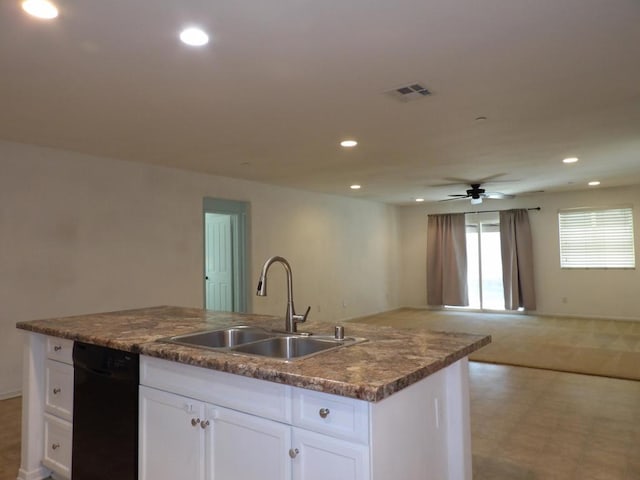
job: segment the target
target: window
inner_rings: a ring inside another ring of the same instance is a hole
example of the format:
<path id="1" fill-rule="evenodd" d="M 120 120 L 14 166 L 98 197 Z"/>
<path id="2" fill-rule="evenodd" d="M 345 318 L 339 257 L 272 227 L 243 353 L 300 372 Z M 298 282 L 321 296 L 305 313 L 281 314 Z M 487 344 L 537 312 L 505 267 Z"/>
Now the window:
<path id="1" fill-rule="evenodd" d="M 582 209 L 563 210 L 559 212 L 560 257 L 562 268 L 635 268 L 633 222 L 633 212 L 631 206 L 622 208 Z"/>

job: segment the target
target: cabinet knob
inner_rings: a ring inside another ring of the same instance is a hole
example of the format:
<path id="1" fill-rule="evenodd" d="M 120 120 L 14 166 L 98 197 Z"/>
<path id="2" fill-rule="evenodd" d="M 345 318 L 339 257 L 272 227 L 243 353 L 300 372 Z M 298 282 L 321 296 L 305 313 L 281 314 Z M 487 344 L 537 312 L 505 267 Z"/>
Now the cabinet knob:
<path id="1" fill-rule="evenodd" d="M 327 408 L 321 408 L 319 411 L 319 413 L 320 417 L 324 419 L 325 418 L 330 414 L 330 410 Z"/>
<path id="2" fill-rule="evenodd" d="M 202 429 L 206 429 L 210 424 L 209 420 L 205 420 L 200 423 L 200 425 Z"/>
<path id="3" fill-rule="evenodd" d="M 289 451 L 289 455 L 292 459 L 297 457 L 298 453 L 299 455 L 299 450 L 296 448 L 291 448 Z"/>
<path id="4" fill-rule="evenodd" d="M 61 392 L 61 389 L 57 387 L 55 389 L 54 387 L 52 391 L 54 395 L 56 395 Z"/>
<path id="5" fill-rule="evenodd" d="M 63 347 L 59 345 L 55 345 L 53 348 L 55 352 L 57 352 L 61 350 L 62 348 Z"/>
<path id="6" fill-rule="evenodd" d="M 191 425 L 194 427 L 198 425 L 200 423 L 200 419 L 198 418 L 192 418 L 191 421 Z"/>
<path id="7" fill-rule="evenodd" d="M 60 446 L 60 444 L 59 443 L 55 443 L 51 445 L 52 450 L 57 450 Z"/>

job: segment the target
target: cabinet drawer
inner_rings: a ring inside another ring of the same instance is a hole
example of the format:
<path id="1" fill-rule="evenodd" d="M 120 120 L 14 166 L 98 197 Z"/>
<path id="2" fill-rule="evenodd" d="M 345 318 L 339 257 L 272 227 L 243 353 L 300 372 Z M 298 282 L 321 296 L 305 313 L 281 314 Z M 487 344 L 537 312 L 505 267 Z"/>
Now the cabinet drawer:
<path id="1" fill-rule="evenodd" d="M 74 372 L 72 366 L 56 361 L 48 360 L 46 366 L 46 382 L 45 405 L 45 410 L 49 413 L 53 414 L 69 421 L 72 421 L 73 403 L 73 388 Z"/>
<path id="2" fill-rule="evenodd" d="M 369 406 L 367 402 L 325 393 L 295 388 L 293 392 L 293 424 L 310 430 L 340 438 L 367 443 L 369 436 L 368 420 L 369 412 Z"/>
<path id="3" fill-rule="evenodd" d="M 285 385 L 184 364 L 145 356 L 140 356 L 140 384 L 225 407 L 282 422 L 290 423 L 291 415 L 291 406 L 290 387 Z"/>
<path id="4" fill-rule="evenodd" d="M 65 478 L 70 478 L 72 443 L 72 427 L 71 423 L 48 414 L 44 414 L 44 457 L 42 461 L 43 465 Z"/>
<path id="5" fill-rule="evenodd" d="M 71 365 L 73 363 L 72 359 L 73 341 L 71 340 L 54 337 L 47 337 L 47 357 L 51 359 Z"/>

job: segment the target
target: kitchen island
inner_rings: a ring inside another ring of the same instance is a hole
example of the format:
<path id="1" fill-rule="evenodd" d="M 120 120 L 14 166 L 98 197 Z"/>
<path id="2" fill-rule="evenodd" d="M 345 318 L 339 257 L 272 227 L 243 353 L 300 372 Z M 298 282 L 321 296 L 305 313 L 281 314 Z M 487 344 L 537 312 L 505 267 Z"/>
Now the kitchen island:
<path id="1" fill-rule="evenodd" d="M 52 472 L 61 478 L 69 477 L 70 448 L 50 439 L 51 432 L 66 440 L 72 420 L 68 377 L 73 376 L 69 352 L 74 340 L 140 354 L 140 479 L 177 478 L 171 472 L 179 472 L 180 478 L 226 479 L 234 478 L 381 480 L 392 479 L 471 479 L 471 464 L 467 356 L 491 341 L 488 336 L 409 330 L 345 323 L 346 335 L 368 338 L 366 342 L 289 362 L 274 359 L 208 350 L 156 341 L 168 336 L 240 325 L 282 329 L 282 320 L 271 316 L 205 311 L 198 309 L 165 306 L 18 323 L 17 327 L 31 332 L 25 336 L 24 362 L 22 459 L 19 480 L 43 479 Z M 315 334 L 331 334 L 334 324 L 309 320 L 304 329 Z M 67 395 L 66 408 L 56 405 L 57 400 Z"/>

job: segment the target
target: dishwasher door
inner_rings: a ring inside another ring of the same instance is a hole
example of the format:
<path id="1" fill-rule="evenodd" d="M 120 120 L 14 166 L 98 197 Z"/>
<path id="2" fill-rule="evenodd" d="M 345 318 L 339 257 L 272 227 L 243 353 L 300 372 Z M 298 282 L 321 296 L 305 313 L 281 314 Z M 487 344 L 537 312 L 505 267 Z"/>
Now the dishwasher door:
<path id="1" fill-rule="evenodd" d="M 75 342 L 73 351 L 74 369 L 74 406 L 73 410 L 72 475 L 73 480 L 137 480 L 138 468 L 138 412 L 139 358 L 136 354 L 79 342 Z"/>

